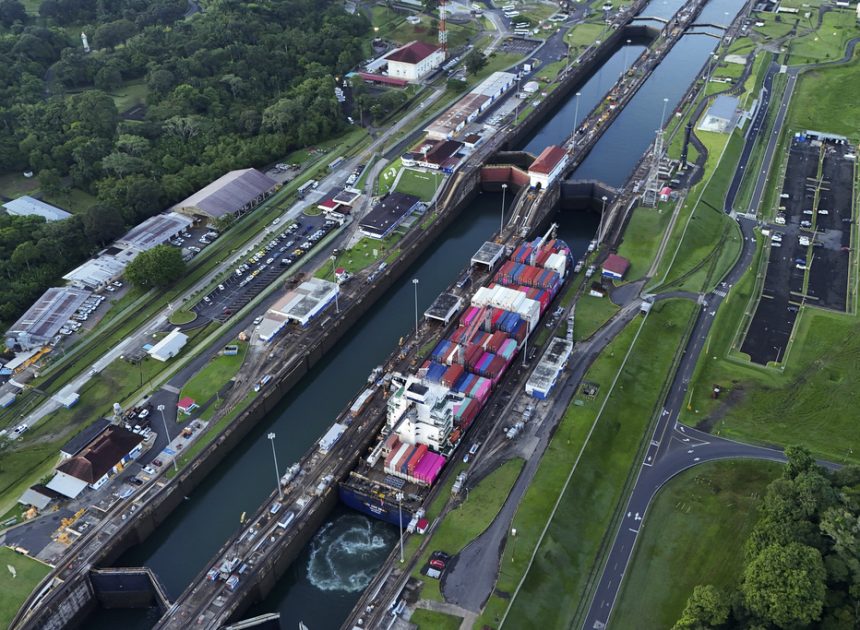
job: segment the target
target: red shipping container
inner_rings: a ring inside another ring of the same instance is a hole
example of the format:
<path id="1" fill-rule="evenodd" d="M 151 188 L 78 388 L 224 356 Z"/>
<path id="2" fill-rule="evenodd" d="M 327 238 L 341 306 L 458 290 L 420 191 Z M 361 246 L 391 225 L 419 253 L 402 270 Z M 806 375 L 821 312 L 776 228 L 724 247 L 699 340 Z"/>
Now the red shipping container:
<path id="1" fill-rule="evenodd" d="M 502 331 L 495 331 L 492 335 L 489 341 L 484 345 L 488 352 L 497 353 L 503 343 L 508 337 L 508 335 Z"/>
<path id="2" fill-rule="evenodd" d="M 448 368 L 443 375 L 441 380 L 442 384 L 450 388 L 454 386 L 459 378 L 464 374 L 464 367 L 458 364 L 455 364 Z"/>
<path id="3" fill-rule="evenodd" d="M 414 456 L 410 460 L 407 467 L 407 471 L 410 476 L 412 476 L 414 472 L 416 467 L 419 463 L 428 450 L 426 445 L 420 444 Z"/>

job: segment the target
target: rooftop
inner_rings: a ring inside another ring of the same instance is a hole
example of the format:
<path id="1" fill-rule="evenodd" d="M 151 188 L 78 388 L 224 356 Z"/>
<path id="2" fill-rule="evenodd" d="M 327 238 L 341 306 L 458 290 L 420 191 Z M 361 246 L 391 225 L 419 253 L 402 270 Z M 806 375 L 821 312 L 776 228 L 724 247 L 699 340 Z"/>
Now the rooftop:
<path id="1" fill-rule="evenodd" d="M 472 264 L 483 264 L 491 267 L 504 255 L 504 245 L 489 241 L 486 241 L 473 256 L 471 260 Z"/>
<path id="2" fill-rule="evenodd" d="M 417 41 L 413 41 L 385 56 L 386 60 L 410 64 L 416 64 L 428 57 L 438 50 L 439 46 Z"/>
<path id="3" fill-rule="evenodd" d="M 84 429 L 71 439 L 60 449 L 61 453 L 71 456 L 77 455 L 81 450 L 110 425 L 110 421 L 105 418 L 99 418 L 92 424 Z"/>
<path id="4" fill-rule="evenodd" d="M 101 285 L 121 275 L 125 271 L 126 263 L 110 255 L 103 255 L 96 258 L 90 259 L 78 267 L 63 276 L 64 279 L 74 283 L 75 282 L 94 287 Z"/>
<path id="5" fill-rule="evenodd" d="M 623 276 L 629 268 L 630 264 L 628 260 L 615 254 L 609 254 L 602 266 L 602 269 L 618 275 Z"/>
<path id="6" fill-rule="evenodd" d="M 145 251 L 163 243 L 192 224 L 192 219 L 173 212 L 156 215 L 144 221 L 115 241 L 121 245 Z"/>
<path id="7" fill-rule="evenodd" d="M 406 80 L 368 72 L 359 72 L 358 74 L 360 78 L 366 81 L 375 81 L 399 87 L 404 87 L 410 83 Z"/>
<path id="8" fill-rule="evenodd" d="M 72 216 L 70 213 L 33 197 L 25 196 L 17 198 L 3 204 L 8 214 L 19 216 L 39 216 L 43 217 L 48 221 L 58 221 L 66 219 Z"/>
<path id="9" fill-rule="evenodd" d="M 23 333 L 47 339 L 54 336 L 68 319 L 73 315 L 78 308 L 89 296 L 89 292 L 69 287 L 55 287 L 47 290 L 21 317 L 10 329 L 9 333 Z"/>
<path id="10" fill-rule="evenodd" d="M 462 308 L 463 304 L 462 299 L 450 293 L 441 293 L 424 313 L 429 318 L 437 319 L 446 323 Z"/>
<path id="11" fill-rule="evenodd" d="M 546 174 L 550 174 L 557 165 L 564 160 L 567 154 L 563 148 L 557 146 L 551 145 L 546 147 L 528 169 L 530 173 Z"/>
<path id="12" fill-rule="evenodd" d="M 267 193 L 278 183 L 256 169 L 249 168 L 229 172 L 181 202 L 175 205 L 173 209 L 177 211 L 187 211 L 191 213 L 201 213 L 212 218 L 217 218 L 239 212 L 258 198 Z"/>
<path id="13" fill-rule="evenodd" d="M 376 203 L 360 223 L 360 229 L 375 236 L 384 236 L 415 208 L 420 201 L 418 197 L 410 194 L 395 191 L 390 193 Z"/>
<path id="14" fill-rule="evenodd" d="M 57 470 L 88 483 L 94 483 L 107 473 L 137 446 L 143 441 L 143 436 L 135 434 L 120 426 L 112 425 L 82 449 L 79 454 L 66 460 Z"/>

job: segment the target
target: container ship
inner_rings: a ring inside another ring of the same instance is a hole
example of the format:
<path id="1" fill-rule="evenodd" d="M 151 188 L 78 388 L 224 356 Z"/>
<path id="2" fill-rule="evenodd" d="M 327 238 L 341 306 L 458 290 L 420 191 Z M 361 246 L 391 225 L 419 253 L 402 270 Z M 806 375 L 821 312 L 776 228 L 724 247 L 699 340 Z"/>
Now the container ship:
<path id="1" fill-rule="evenodd" d="M 415 527 L 423 514 L 422 507 L 429 492 L 505 374 L 565 282 L 571 266 L 571 249 L 562 241 L 551 237 L 555 225 L 542 237 L 516 245 L 486 242 L 472 259 L 470 267 L 449 291 L 440 295 L 424 316 L 437 318 L 446 328 L 426 361 L 410 374 L 394 373 L 386 376 L 385 421 L 374 443 L 339 485 L 339 497 L 349 507 L 396 525 Z"/>

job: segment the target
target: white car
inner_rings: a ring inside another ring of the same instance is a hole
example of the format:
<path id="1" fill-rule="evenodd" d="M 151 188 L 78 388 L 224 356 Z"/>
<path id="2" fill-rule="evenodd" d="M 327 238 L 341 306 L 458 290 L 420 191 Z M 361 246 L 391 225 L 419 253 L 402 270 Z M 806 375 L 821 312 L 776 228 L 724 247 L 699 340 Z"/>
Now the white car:
<path id="1" fill-rule="evenodd" d="M 154 469 L 152 467 L 148 466 L 144 466 L 142 470 L 146 473 L 150 475 L 155 475 L 156 473 Z"/>

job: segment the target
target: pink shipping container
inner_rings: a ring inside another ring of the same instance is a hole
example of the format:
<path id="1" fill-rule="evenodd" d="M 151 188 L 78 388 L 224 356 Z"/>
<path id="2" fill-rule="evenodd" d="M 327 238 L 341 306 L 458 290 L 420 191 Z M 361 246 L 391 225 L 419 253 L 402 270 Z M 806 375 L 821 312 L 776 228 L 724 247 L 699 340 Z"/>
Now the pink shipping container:
<path id="1" fill-rule="evenodd" d="M 482 378 L 470 394 L 471 395 L 482 404 L 485 403 L 491 392 L 492 382 L 490 379 Z"/>
<path id="2" fill-rule="evenodd" d="M 416 468 L 414 477 L 426 485 L 432 485 L 439 473 L 445 465 L 446 461 L 444 457 L 435 453 L 428 451 Z"/>
<path id="3" fill-rule="evenodd" d="M 470 324 L 478 314 L 480 309 L 476 306 L 470 306 L 466 311 L 460 318 L 460 326 L 466 326 Z"/>

